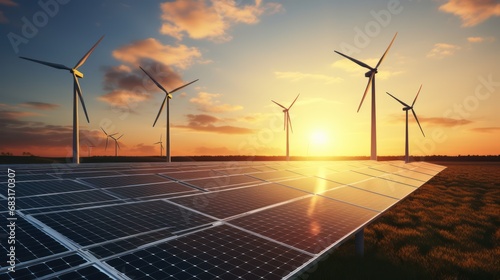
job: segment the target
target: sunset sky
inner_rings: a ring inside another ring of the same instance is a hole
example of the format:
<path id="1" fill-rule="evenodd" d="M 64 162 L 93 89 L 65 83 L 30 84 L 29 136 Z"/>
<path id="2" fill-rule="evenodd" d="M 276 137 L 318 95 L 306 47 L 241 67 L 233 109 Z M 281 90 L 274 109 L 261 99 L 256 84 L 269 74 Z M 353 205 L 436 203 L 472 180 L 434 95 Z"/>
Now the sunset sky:
<path id="1" fill-rule="evenodd" d="M 70 73 L 17 58 L 21 56 L 62 64 L 73 67 L 101 36 L 105 37 L 80 70 L 85 76 L 80 82 L 90 120 L 87 124 L 80 105 L 81 156 L 87 156 L 87 144 L 94 145 L 91 155 L 113 155 L 113 146 L 104 151 L 105 139 L 100 127 L 111 133 L 122 134 L 120 155 L 160 155 L 159 146 L 154 144 L 162 136 L 165 144 L 165 110 L 156 125 L 152 126 L 164 95 L 138 67 L 144 67 L 169 90 L 196 79 L 200 80 L 174 94 L 170 104 L 172 156 L 211 155 L 284 155 L 285 137 L 282 111 L 271 99 L 288 106 L 300 92 L 300 97 L 290 111 L 293 129 L 290 139 L 290 154 L 300 156 L 368 156 L 370 152 L 370 94 L 365 100 L 360 112 L 356 112 L 367 83 L 366 70 L 335 53 L 340 51 L 374 67 L 397 31 L 397 37 L 377 75 L 377 125 L 378 155 L 404 155 L 405 116 L 401 106 L 384 92 L 388 92 L 410 104 L 422 83 L 422 90 L 414 108 L 427 137 L 423 136 L 410 115 L 410 153 L 414 155 L 500 154 L 500 2 L 496 0 L 434 0 L 344 1 L 318 0 L 308 1 L 218 0 L 140 1 L 123 0 L 93 1 L 45 0 L 38 1 L 0 0 L 0 129 L 0 151 L 20 155 L 25 152 L 40 156 L 71 156 L 73 84 Z"/>

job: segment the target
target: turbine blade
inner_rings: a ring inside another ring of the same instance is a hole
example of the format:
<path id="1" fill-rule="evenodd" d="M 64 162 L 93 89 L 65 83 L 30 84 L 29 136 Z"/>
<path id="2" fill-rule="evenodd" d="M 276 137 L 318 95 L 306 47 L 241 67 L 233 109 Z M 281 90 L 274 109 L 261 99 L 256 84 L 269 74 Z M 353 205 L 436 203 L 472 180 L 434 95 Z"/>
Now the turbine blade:
<path id="1" fill-rule="evenodd" d="M 335 52 L 344 57 L 350 60 L 363 67 L 368 68 L 368 69 L 373 70 L 373 68 L 365 63 L 353 58 L 341 53 L 337 51 L 335 51 Z"/>
<path id="2" fill-rule="evenodd" d="M 66 66 L 65 65 L 48 62 L 42 61 L 20 56 L 19 58 L 31 61 L 45 65 L 53 68 L 66 70 L 70 70 L 72 69 Z"/>
<path id="3" fill-rule="evenodd" d="M 123 136 L 125 135 L 123 134 L 116 139 L 117 140 L 118 140 Z"/>
<path id="4" fill-rule="evenodd" d="M 184 85 L 177 88 L 176 88 L 169 93 L 171 94 L 191 84 L 199 80 L 200 79 L 197 79 Z"/>
<path id="5" fill-rule="evenodd" d="M 290 128 L 292 133 L 293 133 L 293 129 L 292 124 L 289 113 L 287 112 L 288 123 L 290 124 Z"/>
<path id="6" fill-rule="evenodd" d="M 116 140 L 116 144 L 119 150 L 120 149 L 121 149 L 118 141 L 116 139 L 115 142 Z"/>
<path id="7" fill-rule="evenodd" d="M 380 59 L 375 68 L 375 69 L 379 69 L 378 68 L 384 59 L 386 55 L 391 47 L 398 33 L 396 31 L 396 33 L 393 38 L 391 42 L 386 50 Z"/>
<path id="8" fill-rule="evenodd" d="M 418 119 L 416 114 L 414 110 L 413 111 L 413 107 L 411 110 L 417 122 L 424 137 L 425 137 L 425 135 L 421 126 Z"/>
<path id="9" fill-rule="evenodd" d="M 145 70 L 140 66 L 139 66 L 142 71 L 156 84 L 158 88 L 159 88 L 163 91 L 168 95 L 168 91 L 158 82 Z"/>
<path id="10" fill-rule="evenodd" d="M 386 93 L 392 97 L 404 106 L 407 107 L 411 107 L 405 103 L 394 96 L 387 92 Z"/>
<path id="11" fill-rule="evenodd" d="M 104 37 L 103 35 L 94 45 L 80 60 L 75 66 L 74 69 L 76 69 L 83 65 L 87 59 L 94 50 Z"/>
<path id="12" fill-rule="evenodd" d="M 270 100 L 285 110 L 287 110 L 287 108 L 273 100 Z"/>
<path id="13" fill-rule="evenodd" d="M 287 110 L 289 110 L 294 104 L 298 98 L 300 94 L 300 92 L 295 99 L 290 106 L 289 106 Z"/>
<path id="14" fill-rule="evenodd" d="M 105 152 L 107 149 L 109 137 L 106 137 L 106 141 Z"/>
<path id="15" fill-rule="evenodd" d="M 86 108 L 82 94 L 81 88 L 77 78 L 75 74 L 73 74 L 74 82 L 74 86 L 78 93 L 78 95 L 86 117 L 88 123 L 90 123 Z"/>
<path id="16" fill-rule="evenodd" d="M 101 127 L 100 126 L 101 130 L 106 134 L 104 135 L 108 135 L 105 130 Z"/>
<path id="17" fill-rule="evenodd" d="M 372 72 L 371 76 L 370 77 L 364 93 L 362 99 L 358 108 L 357 112 L 359 112 L 360 109 L 366 96 L 367 92 L 370 87 L 370 85 L 371 85 L 374 78 L 375 72 Z"/>
<path id="18" fill-rule="evenodd" d="M 162 133 L 160 136 L 160 143 L 162 140 Z"/>
<path id="19" fill-rule="evenodd" d="M 422 87 L 422 85 L 421 85 L 413 102 L 411 107 L 413 108 L 413 106 L 415 103 L 418 97 Z"/>
<path id="20" fill-rule="evenodd" d="M 160 108 L 157 116 L 154 122 L 153 127 L 154 127 L 164 107 L 166 100 L 167 96 L 165 96 L 165 97 Z"/>

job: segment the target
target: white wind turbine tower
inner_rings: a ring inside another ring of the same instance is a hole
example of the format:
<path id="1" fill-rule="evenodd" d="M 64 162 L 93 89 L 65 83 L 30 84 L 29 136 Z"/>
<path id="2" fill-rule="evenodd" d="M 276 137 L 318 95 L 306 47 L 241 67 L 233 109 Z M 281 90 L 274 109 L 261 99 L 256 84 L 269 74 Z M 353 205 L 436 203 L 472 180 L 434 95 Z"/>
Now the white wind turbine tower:
<path id="1" fill-rule="evenodd" d="M 283 109 L 284 117 L 284 130 L 286 130 L 286 160 L 289 161 L 289 127 L 293 134 L 293 130 L 289 113 L 290 108 L 294 105 L 295 102 L 298 98 L 300 94 L 298 94 L 294 101 L 291 104 L 288 108 L 287 108 L 273 100 L 270 100 L 279 106 Z"/>
<path id="2" fill-rule="evenodd" d="M 359 112 L 360 109 L 366 96 L 367 92 L 371 84 L 372 94 L 371 122 L 371 155 L 370 160 L 377 160 L 377 154 L 376 131 L 376 112 L 375 89 L 375 76 L 378 72 L 378 68 L 384 59 L 387 53 L 391 47 L 397 35 L 397 32 L 393 38 L 391 42 L 382 56 L 374 68 L 360 61 L 339 52 L 335 51 L 338 54 L 345 57 L 359 65 L 365 68 L 369 69 L 369 71 L 365 73 L 365 77 L 369 77 L 369 80 L 365 90 L 361 101 L 357 111 Z"/>
<path id="3" fill-rule="evenodd" d="M 406 112 L 406 121 L 405 142 L 405 163 L 409 163 L 409 149 L 408 128 L 408 111 L 411 110 L 417 122 L 424 137 L 425 137 L 425 135 L 423 131 L 413 107 L 419 95 L 422 85 L 421 85 L 413 102 L 411 106 L 405 103 L 394 96 L 387 92 L 387 93 L 401 104 L 404 106 L 402 110 Z"/>
<path id="4" fill-rule="evenodd" d="M 162 139 L 162 135 L 160 135 L 160 141 L 153 144 L 160 144 L 160 157 L 162 156 L 162 152 L 164 148 L 163 145 Z"/>
<path id="5" fill-rule="evenodd" d="M 20 58 L 38 63 L 54 68 L 59 69 L 66 70 L 70 71 L 73 77 L 74 84 L 73 109 L 73 163 L 80 164 L 80 152 L 79 129 L 78 106 L 78 99 L 80 99 L 88 124 L 89 122 L 89 118 L 86 109 L 82 94 L 82 91 L 78 81 L 79 78 L 83 78 L 84 74 L 77 70 L 79 67 L 83 65 L 93 51 L 103 38 L 103 35 L 94 45 L 77 63 L 73 68 L 68 67 L 64 65 L 23 57 Z"/>
<path id="6" fill-rule="evenodd" d="M 167 162 L 171 162 L 170 142 L 170 135 L 169 112 L 169 101 L 172 97 L 172 95 L 171 94 L 199 80 L 197 79 L 177 88 L 169 92 L 158 82 L 145 70 L 141 67 L 140 67 L 143 72 L 156 84 L 158 88 L 162 90 L 166 95 L 163 101 L 153 125 L 153 127 L 154 127 L 165 105 L 165 103 L 167 104 L 166 113 L 166 141 L 167 139 L 166 148 L 166 160 Z"/>
<path id="7" fill-rule="evenodd" d="M 93 147 L 96 147 L 94 145 L 87 143 L 86 146 L 87 144 L 88 152 L 88 157 L 92 156 L 91 155 L 91 151 Z"/>

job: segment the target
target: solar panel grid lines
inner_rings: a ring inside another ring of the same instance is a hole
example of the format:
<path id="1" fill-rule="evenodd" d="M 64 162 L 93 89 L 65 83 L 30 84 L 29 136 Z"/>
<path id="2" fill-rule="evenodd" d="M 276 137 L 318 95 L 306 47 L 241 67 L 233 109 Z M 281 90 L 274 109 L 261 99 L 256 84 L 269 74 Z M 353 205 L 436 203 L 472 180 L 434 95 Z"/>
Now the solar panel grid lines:
<path id="1" fill-rule="evenodd" d="M 297 248 L 316 254 L 321 252 L 331 244 L 341 240 L 345 235 L 350 233 L 361 225 L 375 217 L 379 212 L 366 209 L 320 196 L 313 196 L 299 200 L 242 217 L 229 221 L 229 223 L 263 235 L 275 240 L 285 243 Z"/>
<path id="2" fill-rule="evenodd" d="M 381 212 L 389 208 L 393 205 L 397 203 L 399 200 L 388 196 L 353 187 L 345 185 L 331 190 L 329 190 L 319 194 L 318 195 L 326 197 L 353 205 L 365 208 L 371 210 Z"/>
<path id="3" fill-rule="evenodd" d="M 302 175 L 298 174 L 297 173 L 285 170 L 280 170 L 276 171 L 273 171 L 261 172 L 249 174 L 247 175 L 255 178 L 271 182 L 274 182 L 282 180 L 289 178 L 293 178 L 302 177 Z"/>
<path id="4" fill-rule="evenodd" d="M 143 175 L 125 175 L 109 176 L 86 178 L 80 178 L 79 180 L 100 188 L 124 187 L 125 186 L 139 185 L 155 183 L 162 183 L 171 181 L 171 180 L 159 175 L 153 174 L 147 174 Z"/>
<path id="5" fill-rule="evenodd" d="M 185 195 L 195 193 L 199 193 L 200 191 L 191 187 L 185 185 L 177 182 L 170 181 L 165 183 L 157 183 L 119 187 L 107 188 L 101 190 L 106 191 L 114 194 L 119 196 L 125 199 L 131 199 L 136 198 L 140 199 L 163 198 L 173 196 Z"/>
<path id="6" fill-rule="evenodd" d="M 246 187 L 242 188 L 221 190 L 221 191 L 182 197 L 183 198 L 173 198 L 169 201 L 183 205 L 189 208 L 219 219 L 225 219 L 237 215 L 246 213 L 250 211 L 257 210 L 267 206 L 271 206 L 283 202 L 308 195 L 304 192 L 273 183 L 262 184 L 262 185 Z"/>
<path id="7" fill-rule="evenodd" d="M 280 181 L 277 183 L 289 187 L 307 192 L 313 194 L 321 193 L 325 191 L 333 189 L 338 187 L 343 186 L 343 184 L 335 182 L 325 179 L 317 177 L 307 177 L 303 178 L 295 178 L 287 180 Z"/>
<path id="8" fill-rule="evenodd" d="M 261 184 L 265 183 L 265 181 L 246 175 L 224 175 L 222 176 L 207 178 L 197 179 L 183 180 L 182 183 L 205 190 L 215 191 L 227 188 L 235 188 L 243 186 L 248 186 Z"/>
<path id="9" fill-rule="evenodd" d="M 64 271 L 68 269 L 72 269 L 88 262 L 79 255 L 74 253 L 70 253 L 63 256 L 51 256 L 51 258 L 45 258 L 43 262 L 36 263 L 31 265 L 30 266 L 28 262 L 26 265 L 23 264 L 16 268 L 15 273 L 6 273 L 2 276 L 0 276 L 0 279 L 8 279 L 25 280 L 40 279 L 45 277 L 49 277 L 54 274 Z"/>
<path id="10" fill-rule="evenodd" d="M 225 225 L 221 225 L 197 232 L 151 247 L 107 261 L 107 263 L 116 269 L 129 271 L 126 275 L 133 279 L 140 279 L 144 277 L 149 277 L 153 279 L 189 279 L 197 277 L 199 279 L 281 279 L 296 267 L 311 257 L 294 250 Z"/>
<path id="11" fill-rule="evenodd" d="M 77 181 L 65 179 L 56 179 L 54 180 L 44 180 L 36 181 L 24 182 L 17 184 L 20 187 L 16 188 L 16 197 L 26 197 L 40 195 L 51 194 L 55 194 L 69 192 L 74 191 L 89 190 L 93 189 L 77 182 Z M 6 183 L 0 183 L 2 195 L 6 190 Z"/>
<path id="12" fill-rule="evenodd" d="M 114 280 L 116 276 L 112 277 L 100 269 L 93 265 L 88 266 L 84 267 L 78 269 L 61 274 L 60 275 L 50 276 L 50 278 L 43 278 L 39 280 L 49 279 L 64 280 L 87 279 L 95 279 L 104 280 L 109 279 Z M 117 278 L 120 279 L 127 279 L 125 278 Z"/>
<path id="13" fill-rule="evenodd" d="M 118 172 L 114 171 L 93 171 L 89 172 L 75 172 L 61 173 L 57 173 L 51 174 L 59 178 L 66 179 L 75 179 L 79 178 L 96 177 L 111 176 L 120 175 Z"/>
<path id="14" fill-rule="evenodd" d="M 23 197 L 17 200 L 16 205 L 19 210 L 33 209 L 44 208 L 50 208 L 56 206 L 75 205 L 79 205 L 92 204 L 96 202 L 105 202 L 110 201 L 117 200 L 117 198 L 109 195 L 99 190 L 84 190 L 80 191 L 77 191 L 65 193 L 52 194 L 31 196 L 27 197 Z"/>

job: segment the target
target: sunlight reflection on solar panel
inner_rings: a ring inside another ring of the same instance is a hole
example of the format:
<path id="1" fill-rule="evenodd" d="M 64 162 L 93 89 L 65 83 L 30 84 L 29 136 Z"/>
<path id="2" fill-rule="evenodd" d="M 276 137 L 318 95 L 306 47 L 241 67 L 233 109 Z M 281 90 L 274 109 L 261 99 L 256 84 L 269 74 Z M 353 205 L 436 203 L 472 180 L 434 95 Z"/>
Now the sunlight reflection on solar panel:
<path id="1" fill-rule="evenodd" d="M 330 173 L 325 175 L 324 178 L 338 183 L 345 184 L 350 184 L 361 181 L 373 178 L 372 176 L 367 175 L 359 173 L 352 171 L 344 171 L 342 172 Z"/>
<path id="2" fill-rule="evenodd" d="M 386 180 L 379 178 L 374 178 L 369 180 L 352 184 L 352 186 L 376 193 L 377 193 L 399 199 L 403 198 L 415 190 L 416 188 L 406 185 L 392 181 Z"/>
<path id="3" fill-rule="evenodd" d="M 296 190 L 272 183 L 270 183 L 256 186 L 203 194 L 171 199 L 174 202 L 221 219 L 240 214 L 263 207 L 293 199 L 306 195 L 307 193 Z"/>
<path id="4" fill-rule="evenodd" d="M 303 190 L 307 192 L 315 194 L 323 192 L 343 185 L 343 184 L 338 183 L 324 179 L 320 178 L 316 178 L 303 178 L 281 181 L 280 184 Z"/>
<path id="5" fill-rule="evenodd" d="M 303 199 L 238 218 L 230 221 L 230 223 L 300 249 L 313 253 L 319 253 L 328 247 L 332 244 L 337 242 L 366 222 L 373 218 L 378 212 L 365 209 L 319 196 L 312 197 Z"/>
<path id="6" fill-rule="evenodd" d="M 263 172 L 255 173 L 248 175 L 262 180 L 263 180 L 275 182 L 283 179 L 290 178 L 302 177 L 302 176 L 296 173 L 288 171 L 270 171 L 268 172 Z"/>
<path id="7" fill-rule="evenodd" d="M 398 202 L 398 200 L 393 198 L 358 189 L 348 186 L 338 188 L 323 193 L 320 195 L 324 196 L 352 204 L 371 209 L 378 211 L 382 211 L 386 209 L 394 204 Z"/>
<path id="8" fill-rule="evenodd" d="M 264 183 L 264 181 L 245 175 L 232 175 L 230 176 L 222 176 L 210 178 L 196 179 L 188 180 L 184 180 L 184 182 L 190 185 L 198 187 L 204 189 L 214 191 L 221 189 L 232 188 L 244 186 Z"/>

